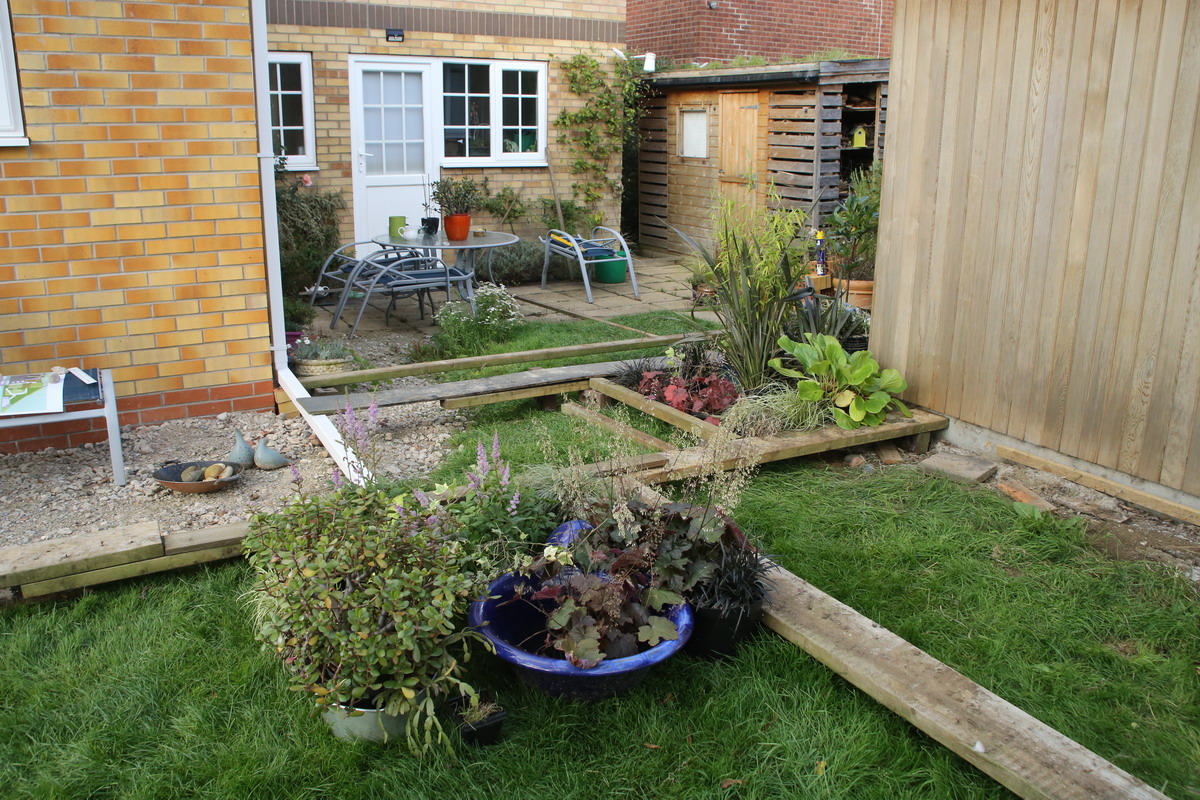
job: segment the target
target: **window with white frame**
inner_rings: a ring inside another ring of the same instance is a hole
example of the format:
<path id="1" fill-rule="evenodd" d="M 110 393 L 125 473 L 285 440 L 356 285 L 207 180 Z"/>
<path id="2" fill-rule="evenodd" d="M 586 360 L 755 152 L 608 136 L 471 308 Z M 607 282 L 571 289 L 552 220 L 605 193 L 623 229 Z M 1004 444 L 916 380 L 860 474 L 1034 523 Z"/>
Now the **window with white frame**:
<path id="1" fill-rule="evenodd" d="M 30 143 L 25 136 L 14 46 L 8 6 L 8 0 L 0 0 L 0 146 L 26 146 Z"/>
<path id="2" fill-rule="evenodd" d="M 706 109 L 699 110 L 681 110 L 679 120 L 679 156 L 689 158 L 708 158 L 708 122 Z"/>
<path id="3" fill-rule="evenodd" d="M 547 70 L 545 62 L 492 61 L 450 62 L 442 63 L 443 131 L 443 149 L 446 166 L 509 165 L 544 165 L 547 124 Z"/>
<path id="4" fill-rule="evenodd" d="M 317 168 L 314 125 L 312 67 L 311 54 L 299 52 L 270 52 L 268 60 L 268 89 L 272 143 L 274 154 L 287 156 L 287 169 L 292 170 L 308 170 Z"/>

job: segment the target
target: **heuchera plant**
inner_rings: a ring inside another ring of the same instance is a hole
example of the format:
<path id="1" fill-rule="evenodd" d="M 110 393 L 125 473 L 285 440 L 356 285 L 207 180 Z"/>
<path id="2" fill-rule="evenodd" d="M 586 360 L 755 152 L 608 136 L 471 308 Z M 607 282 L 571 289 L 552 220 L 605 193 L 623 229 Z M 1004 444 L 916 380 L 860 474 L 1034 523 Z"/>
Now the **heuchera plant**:
<path id="1" fill-rule="evenodd" d="M 739 397 L 735 385 L 726 378 L 713 374 L 697 376 L 689 379 L 662 371 L 644 372 L 639 387 L 640 393 L 651 399 L 658 400 L 695 416 L 718 414 L 727 409 Z"/>

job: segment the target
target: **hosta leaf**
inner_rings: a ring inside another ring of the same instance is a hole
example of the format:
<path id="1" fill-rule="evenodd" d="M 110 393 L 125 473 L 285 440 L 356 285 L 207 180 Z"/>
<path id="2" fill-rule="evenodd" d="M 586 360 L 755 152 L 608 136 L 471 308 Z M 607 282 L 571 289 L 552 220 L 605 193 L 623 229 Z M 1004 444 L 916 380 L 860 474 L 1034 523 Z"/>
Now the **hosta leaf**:
<path id="1" fill-rule="evenodd" d="M 891 398 L 886 392 L 878 391 L 872 394 L 866 399 L 865 404 L 866 410 L 870 413 L 874 414 L 880 412 L 887 404 Z"/>
<path id="2" fill-rule="evenodd" d="M 835 423 L 841 428 L 847 430 L 854 430 L 861 427 L 861 423 L 855 421 L 840 408 L 834 408 L 833 413 Z"/>
<path id="3" fill-rule="evenodd" d="M 638 631 L 638 640 L 653 646 L 664 640 L 678 640 L 678 629 L 674 622 L 664 616 L 655 616 L 650 619 L 649 624 L 641 626 Z"/>
<path id="4" fill-rule="evenodd" d="M 849 406 L 858 396 L 852 389 L 845 389 L 837 394 L 833 399 L 834 405 L 844 409 Z"/>
<path id="5" fill-rule="evenodd" d="M 803 372 L 784 367 L 782 365 L 782 360 L 779 358 L 774 358 L 768 361 L 769 366 L 781 374 L 788 377 L 799 378 L 805 377 Z"/>
<path id="6" fill-rule="evenodd" d="M 862 398 L 855 395 L 848 407 L 848 413 L 852 420 L 858 422 L 862 422 L 867 413 L 865 404 Z"/>
<path id="7" fill-rule="evenodd" d="M 879 388 L 893 395 L 902 393 L 909 387 L 899 371 L 893 368 L 889 368 L 883 370 L 879 377 Z"/>
<path id="8" fill-rule="evenodd" d="M 903 416 L 911 418 L 913 415 L 911 411 L 900 399 L 893 397 L 891 400 L 892 404 L 901 412 Z"/>

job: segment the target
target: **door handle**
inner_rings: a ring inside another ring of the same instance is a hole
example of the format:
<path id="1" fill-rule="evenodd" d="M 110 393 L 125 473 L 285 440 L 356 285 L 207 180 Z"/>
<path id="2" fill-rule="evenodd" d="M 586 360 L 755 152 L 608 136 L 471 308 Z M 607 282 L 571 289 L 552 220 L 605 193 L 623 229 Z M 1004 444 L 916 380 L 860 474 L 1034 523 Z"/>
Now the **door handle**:
<path id="1" fill-rule="evenodd" d="M 359 165 L 359 170 L 365 172 L 365 158 L 374 156 L 374 154 L 368 153 L 364 151 L 359 151 L 358 155 Z"/>

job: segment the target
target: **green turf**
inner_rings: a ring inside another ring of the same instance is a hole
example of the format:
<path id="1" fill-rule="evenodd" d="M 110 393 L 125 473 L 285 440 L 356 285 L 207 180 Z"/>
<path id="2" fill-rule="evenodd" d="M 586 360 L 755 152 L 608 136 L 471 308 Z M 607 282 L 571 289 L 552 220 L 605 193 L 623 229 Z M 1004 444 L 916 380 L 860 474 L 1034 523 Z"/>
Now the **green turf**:
<path id="1" fill-rule="evenodd" d="M 786 642 L 765 630 L 731 663 L 712 664 L 681 657 L 668 662 L 628 698 L 587 705 L 546 699 L 521 687 L 485 653 L 472 664 L 472 679 L 495 689 L 511 713 L 504 740 L 495 748 L 415 761 L 401 749 L 338 743 L 308 711 L 306 698 L 287 690 L 281 666 L 254 645 L 243 597 L 251 581 L 245 566 L 232 564 L 149 578 L 100 589 L 79 600 L 25 606 L 0 612 L 0 782 L 9 798 L 265 798 L 654 797 L 979 798 L 1008 796 L 1004 790 Z M 1200 660 L 1193 593 L 1183 580 L 1154 565 L 1106 561 L 1083 544 L 1078 531 L 1061 522 L 1024 520 L 1001 497 L 898 469 L 871 476 L 818 464 L 779 465 L 761 474 L 746 493 L 736 517 L 792 570 L 1104 756 L 1178 798 L 1190 797 L 1200 765 L 1195 668 Z M 538 460 L 528 420 L 495 421 L 516 461 Z"/>

